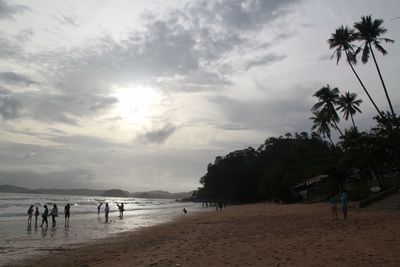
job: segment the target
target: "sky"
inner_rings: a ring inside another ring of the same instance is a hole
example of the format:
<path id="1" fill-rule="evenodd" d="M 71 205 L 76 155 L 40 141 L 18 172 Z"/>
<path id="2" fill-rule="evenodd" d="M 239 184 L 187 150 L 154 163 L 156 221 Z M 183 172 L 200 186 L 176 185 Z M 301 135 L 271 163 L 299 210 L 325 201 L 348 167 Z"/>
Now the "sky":
<path id="1" fill-rule="evenodd" d="M 98 0 L 72 1 L 50 0 L 20 1 L 0 0 L 0 184 L 9 184 L 33 188 L 83 188 L 102 189 L 119 188 L 130 191 L 166 190 L 173 192 L 194 190 L 200 186 L 199 179 L 206 173 L 207 165 L 220 155 L 251 146 L 256 148 L 268 138 L 298 132 L 311 132 L 310 108 L 316 101 L 312 94 L 325 85 L 356 93 L 364 101 L 361 106 L 362 113 L 355 116 L 357 126 L 366 131 L 374 125 L 372 118 L 376 113 L 346 62 L 332 60 L 327 40 L 337 27 L 343 24 L 351 26 L 365 15 L 384 20 L 383 27 L 388 29 L 385 37 L 394 39 L 395 43 L 383 44 L 389 55 L 376 54 L 396 113 L 400 111 L 400 79 L 398 74 L 400 53 L 400 1 L 347 0 L 194 0 L 190 1 Z M 381 110 L 389 109 L 372 60 L 366 64 L 358 63 L 356 68 Z M 339 126 L 343 129 L 350 126 L 350 122 L 342 120 Z"/>

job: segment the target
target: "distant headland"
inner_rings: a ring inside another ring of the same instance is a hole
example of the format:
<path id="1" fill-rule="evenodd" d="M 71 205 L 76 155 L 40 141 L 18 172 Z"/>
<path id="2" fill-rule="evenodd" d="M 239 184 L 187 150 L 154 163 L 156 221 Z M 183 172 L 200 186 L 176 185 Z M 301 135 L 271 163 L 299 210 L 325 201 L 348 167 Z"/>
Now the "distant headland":
<path id="1" fill-rule="evenodd" d="M 131 193 L 120 189 L 100 190 L 88 189 L 31 189 L 10 185 L 0 185 L 0 192 L 13 193 L 19 193 L 42 194 L 69 195 L 81 195 L 113 197 L 126 197 L 147 198 L 170 199 L 184 199 L 189 198 L 193 195 L 193 191 L 188 192 L 174 193 L 159 190 L 155 191 L 141 192 L 135 192 Z"/>

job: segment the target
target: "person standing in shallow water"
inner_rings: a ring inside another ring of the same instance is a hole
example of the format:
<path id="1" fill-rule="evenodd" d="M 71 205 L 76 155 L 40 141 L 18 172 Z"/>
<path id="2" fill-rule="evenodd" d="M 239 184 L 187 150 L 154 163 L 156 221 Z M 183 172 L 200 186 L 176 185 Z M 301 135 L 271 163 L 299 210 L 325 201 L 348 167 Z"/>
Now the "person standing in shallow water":
<path id="1" fill-rule="evenodd" d="M 105 211 L 104 209 L 105 215 L 105 222 L 108 222 L 109 210 L 109 206 L 107 202 L 105 205 Z"/>
<path id="2" fill-rule="evenodd" d="M 124 205 L 122 202 L 119 206 L 118 202 L 117 205 L 119 209 L 119 217 L 122 218 L 123 218 L 124 206 Z"/>
<path id="3" fill-rule="evenodd" d="M 37 227 L 37 220 L 40 213 L 39 212 L 38 207 L 36 207 L 35 214 L 35 227 Z"/>
<path id="4" fill-rule="evenodd" d="M 99 215 L 100 214 L 101 206 L 103 205 L 103 201 L 102 203 L 99 203 L 97 208 L 98 212 L 97 214 Z"/>
<path id="5" fill-rule="evenodd" d="M 50 215 L 52 218 L 52 227 L 55 227 L 56 225 L 56 221 L 55 217 L 59 216 L 58 215 L 58 209 L 56 203 L 55 205 L 54 203 L 53 208 L 50 213 Z"/>
<path id="6" fill-rule="evenodd" d="M 341 200 L 341 208 L 344 219 L 346 220 L 348 215 L 348 195 L 346 191 L 347 190 L 343 190 L 343 193 L 342 191 L 340 202 Z"/>
<path id="7" fill-rule="evenodd" d="M 43 227 L 43 224 L 46 223 L 46 227 L 48 226 L 48 222 L 47 218 L 49 214 L 48 215 L 48 210 L 47 205 L 44 205 L 44 211 L 42 215 L 42 222 L 41 227 Z"/>
<path id="8" fill-rule="evenodd" d="M 31 225 L 33 213 L 33 205 L 31 205 L 28 210 L 27 212 L 28 214 L 28 225 Z"/>
<path id="9" fill-rule="evenodd" d="M 65 225 L 67 225 L 67 221 L 69 225 L 70 211 L 70 205 L 68 202 L 67 204 L 64 208 L 65 220 Z"/>

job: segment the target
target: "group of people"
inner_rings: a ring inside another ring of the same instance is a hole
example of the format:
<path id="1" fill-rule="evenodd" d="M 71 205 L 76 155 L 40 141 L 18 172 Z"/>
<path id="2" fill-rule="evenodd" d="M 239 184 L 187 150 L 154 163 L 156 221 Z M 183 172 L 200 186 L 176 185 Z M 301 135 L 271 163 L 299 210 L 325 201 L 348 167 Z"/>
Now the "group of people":
<path id="1" fill-rule="evenodd" d="M 42 214 L 42 222 L 40 226 L 43 227 L 44 224 L 47 228 L 48 226 L 48 221 L 47 219 L 50 215 L 52 219 L 52 227 L 56 227 L 56 217 L 58 217 L 58 208 L 56 204 L 53 204 L 53 207 L 50 212 L 47 206 L 48 205 L 44 205 L 44 210 Z M 36 207 L 34 212 L 34 207 L 35 206 L 31 205 L 28 210 L 28 226 L 30 226 L 32 222 L 32 217 L 35 216 L 35 227 L 37 227 L 37 221 L 40 214 L 39 209 L 40 208 Z M 65 222 L 65 226 L 69 225 L 70 211 L 70 205 L 68 202 L 64 208 Z"/>
<path id="2" fill-rule="evenodd" d="M 345 190 L 339 195 L 337 195 L 334 191 L 330 196 L 329 200 L 331 207 L 331 211 L 333 220 L 337 220 L 338 219 L 338 215 L 337 208 L 338 210 L 338 205 L 340 202 L 340 208 L 342 212 L 343 216 L 345 220 L 347 219 L 348 211 L 348 195 L 346 191 Z"/>
<path id="3" fill-rule="evenodd" d="M 105 222 L 108 222 L 110 209 L 109 203 L 105 203 L 105 207 L 104 210 L 105 218 Z M 119 216 L 122 220 L 124 211 L 125 210 L 124 205 L 123 203 L 118 204 L 117 202 L 116 204 L 119 210 Z M 97 210 L 97 214 L 99 215 L 101 210 L 101 207 L 104 203 L 105 202 L 102 202 L 98 204 Z"/>

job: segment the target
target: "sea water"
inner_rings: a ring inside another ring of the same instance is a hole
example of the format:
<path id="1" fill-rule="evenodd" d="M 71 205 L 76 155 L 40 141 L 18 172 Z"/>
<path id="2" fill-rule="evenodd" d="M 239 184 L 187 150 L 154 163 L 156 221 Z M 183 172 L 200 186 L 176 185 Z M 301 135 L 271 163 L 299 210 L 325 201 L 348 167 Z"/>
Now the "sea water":
<path id="1" fill-rule="evenodd" d="M 107 238 L 122 232 L 135 230 L 145 227 L 167 222 L 185 215 L 182 211 L 184 207 L 190 213 L 198 212 L 202 210 L 199 204 L 178 202 L 168 199 L 121 198 L 111 197 L 50 195 L 42 194 L 0 193 L 0 266 L 11 263 L 17 260 L 24 260 L 41 251 L 60 250 L 76 246 L 80 243 L 102 238 Z M 40 214 L 43 212 L 45 203 L 51 211 L 55 203 L 58 207 L 59 215 L 56 219 L 56 226 L 52 226 L 51 217 L 48 218 L 49 227 L 40 227 L 42 220 L 41 215 L 38 216 L 38 223 L 35 225 L 35 219 L 33 215 L 31 225 L 28 225 L 28 208 L 32 205 L 39 208 Z M 110 211 L 108 223 L 105 221 L 104 210 L 105 204 L 101 205 L 101 212 L 97 215 L 97 208 L 100 203 L 109 203 Z M 68 202 L 71 206 L 69 224 L 64 222 L 64 207 Z M 124 216 L 120 219 L 117 203 L 124 203 Z"/>

